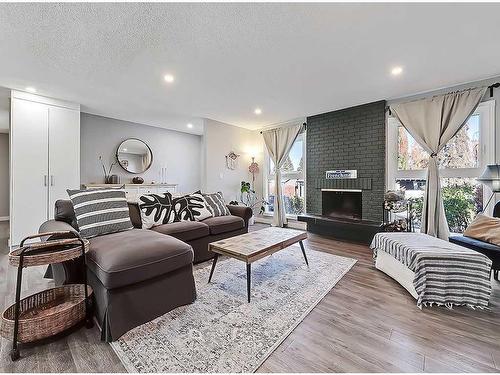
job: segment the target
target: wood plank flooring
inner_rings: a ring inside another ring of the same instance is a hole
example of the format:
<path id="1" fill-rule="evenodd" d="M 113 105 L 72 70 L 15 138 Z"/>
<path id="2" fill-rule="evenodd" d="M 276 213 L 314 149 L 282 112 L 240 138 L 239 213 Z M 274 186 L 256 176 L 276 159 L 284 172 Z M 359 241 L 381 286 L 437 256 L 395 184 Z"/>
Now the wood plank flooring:
<path id="1" fill-rule="evenodd" d="M 494 289 L 489 312 L 460 308 L 449 310 L 445 308 L 418 309 L 413 298 L 398 284 L 384 274 L 374 269 L 370 252 L 367 246 L 348 243 L 310 234 L 305 248 L 358 259 L 356 264 L 261 366 L 258 372 L 500 372 L 500 282 L 492 281 Z M 99 341 L 99 334 L 96 328 L 89 330 L 82 327 L 55 340 L 50 340 L 42 345 L 29 346 L 22 349 L 22 359 L 14 364 L 9 359 L 10 342 L 3 338 L 0 343 L 0 372 L 125 372 L 124 368 L 108 344 Z M 7 258 L 8 251 L 6 239 L 0 239 L 0 306 L 1 310 L 13 301 L 15 277 L 14 269 L 8 265 Z M 27 268 L 23 292 L 28 293 L 43 289 L 52 283 L 42 278 L 44 268 Z M 263 225 L 257 224 L 252 229 L 261 229 Z"/>

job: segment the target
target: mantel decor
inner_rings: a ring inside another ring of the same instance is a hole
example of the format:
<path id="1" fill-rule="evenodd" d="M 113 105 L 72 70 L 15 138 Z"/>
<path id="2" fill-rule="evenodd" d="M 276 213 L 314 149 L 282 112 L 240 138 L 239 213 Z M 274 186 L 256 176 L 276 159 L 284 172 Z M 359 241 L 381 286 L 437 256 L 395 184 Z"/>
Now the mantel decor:
<path id="1" fill-rule="evenodd" d="M 330 170 L 325 172 L 325 178 L 328 179 L 356 179 L 357 177 L 357 170 Z"/>

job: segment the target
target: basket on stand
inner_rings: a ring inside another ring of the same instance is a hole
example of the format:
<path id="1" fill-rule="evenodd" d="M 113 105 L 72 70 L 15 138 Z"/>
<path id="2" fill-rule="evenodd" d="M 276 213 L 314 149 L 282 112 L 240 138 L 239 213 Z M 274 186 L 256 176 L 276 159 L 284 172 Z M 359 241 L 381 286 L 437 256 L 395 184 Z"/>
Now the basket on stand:
<path id="1" fill-rule="evenodd" d="M 91 287 L 87 285 L 86 270 L 84 269 L 84 284 L 71 284 L 45 290 L 21 299 L 22 272 L 24 267 L 45 265 L 64 262 L 82 256 L 84 268 L 85 268 L 85 254 L 89 248 L 89 242 L 74 232 L 53 232 L 43 233 L 27 237 L 21 242 L 20 248 L 10 252 L 9 261 L 11 265 L 18 267 L 16 290 L 16 301 L 3 312 L 0 329 L 0 334 L 4 337 L 13 339 L 13 346 L 10 356 L 13 361 L 18 359 L 20 355 L 18 344 L 40 340 L 57 334 L 75 325 L 85 319 L 87 328 L 93 327 L 90 305 Z M 28 240 L 41 237 L 58 238 L 36 243 L 24 244 Z M 61 238 L 71 236 L 70 238 Z"/>

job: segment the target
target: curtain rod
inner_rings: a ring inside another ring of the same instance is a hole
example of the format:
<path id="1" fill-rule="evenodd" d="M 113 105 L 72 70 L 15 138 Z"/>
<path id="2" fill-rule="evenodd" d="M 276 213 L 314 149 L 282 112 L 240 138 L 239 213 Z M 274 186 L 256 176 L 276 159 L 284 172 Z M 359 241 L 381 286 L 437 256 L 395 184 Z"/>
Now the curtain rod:
<path id="1" fill-rule="evenodd" d="M 493 89 L 495 88 L 499 88 L 500 86 L 500 82 L 497 82 L 493 84 L 489 86 L 488 87 L 489 91 L 490 89 L 490 98 L 493 97 Z"/>
<path id="2" fill-rule="evenodd" d="M 307 130 L 307 124 L 305 121 L 302 125 L 304 126 L 304 130 Z M 260 134 L 264 133 L 262 132 L 264 131 L 260 131 Z M 266 129 L 266 131 L 269 130 L 273 130 L 271 129 Z M 278 128 L 273 128 L 276 129 Z"/>
<path id="3" fill-rule="evenodd" d="M 487 87 L 490 91 L 490 98 L 493 97 L 493 89 L 498 88 L 500 88 L 500 82 L 497 82 Z M 386 106 L 385 109 L 386 112 L 389 112 L 389 115 L 392 115 L 391 111 L 390 106 Z"/>

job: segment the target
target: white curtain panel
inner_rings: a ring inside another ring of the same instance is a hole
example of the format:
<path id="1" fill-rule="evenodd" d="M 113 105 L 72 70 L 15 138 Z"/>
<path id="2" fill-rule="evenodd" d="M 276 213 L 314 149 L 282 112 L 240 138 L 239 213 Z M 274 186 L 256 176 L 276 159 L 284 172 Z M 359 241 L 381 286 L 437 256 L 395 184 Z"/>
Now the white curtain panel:
<path id="1" fill-rule="evenodd" d="M 281 168 L 294 142 L 303 129 L 303 124 L 299 124 L 263 131 L 262 133 L 267 150 L 271 159 L 274 163 L 275 167 L 275 183 L 276 191 L 274 205 L 273 226 L 282 227 L 287 223 L 283 197 L 282 193 L 281 174 L 280 168 Z"/>
<path id="2" fill-rule="evenodd" d="M 441 192 L 437 155 L 450 139 L 459 131 L 476 109 L 485 94 L 487 87 L 481 87 L 423 99 L 405 103 L 391 105 L 391 112 L 414 138 L 430 155 L 427 174 L 427 179 L 422 214 L 422 232 L 448 241 L 449 233 Z"/>

